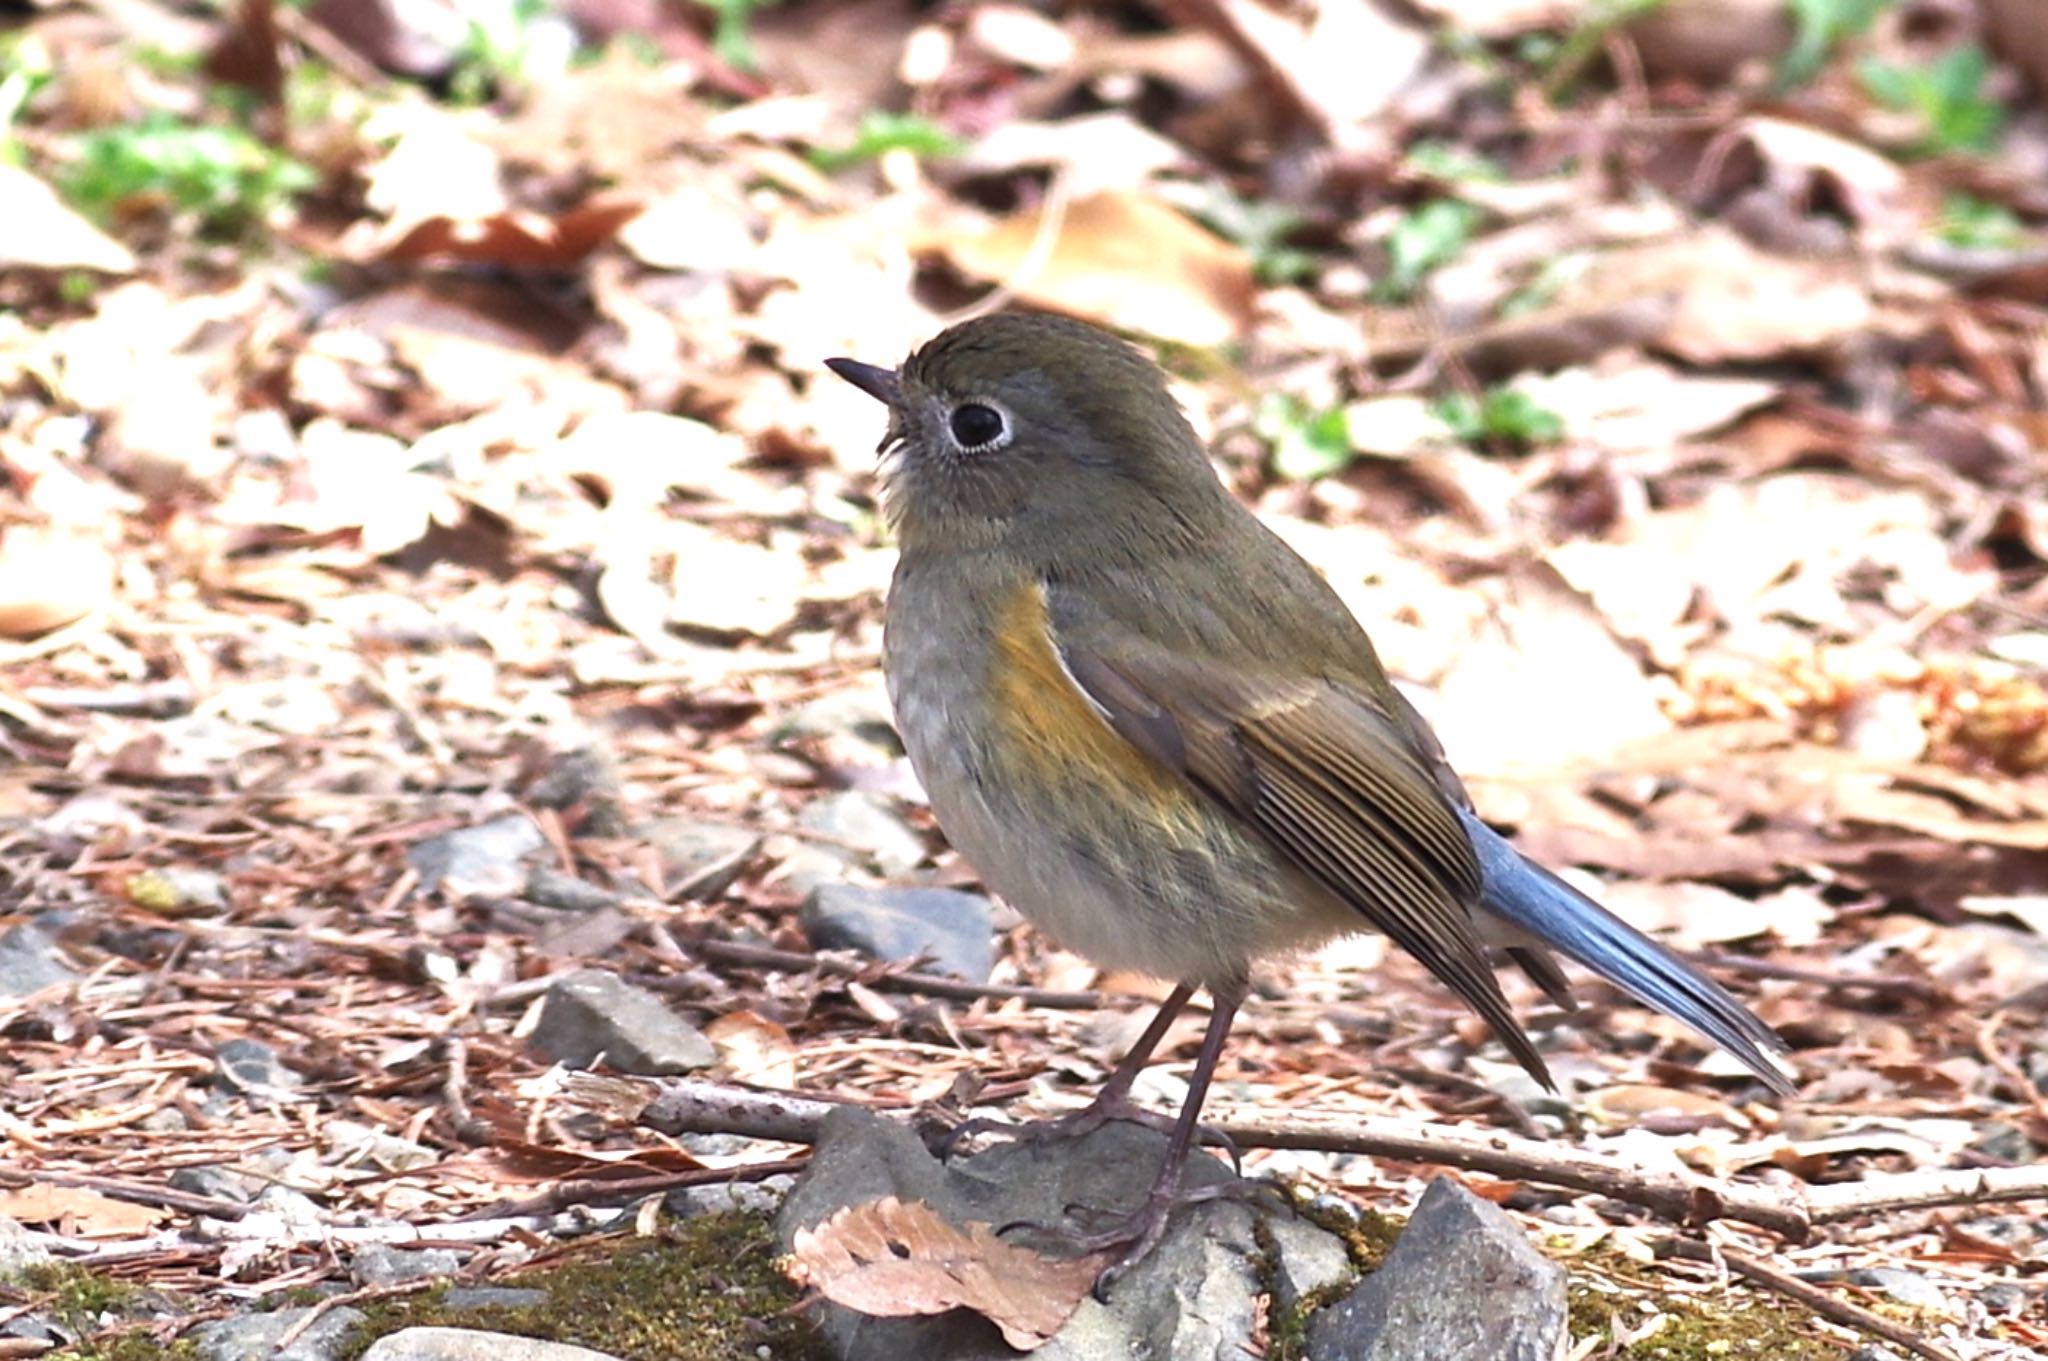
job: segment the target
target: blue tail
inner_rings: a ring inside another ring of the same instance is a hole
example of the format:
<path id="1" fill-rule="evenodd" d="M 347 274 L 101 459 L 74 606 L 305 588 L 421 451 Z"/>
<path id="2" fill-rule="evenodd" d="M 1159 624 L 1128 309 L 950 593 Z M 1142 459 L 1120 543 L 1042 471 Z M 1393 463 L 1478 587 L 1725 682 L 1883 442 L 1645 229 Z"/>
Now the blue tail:
<path id="1" fill-rule="evenodd" d="M 1544 868 L 1528 860 L 1469 810 L 1459 809 L 1481 866 L 1483 905 L 1500 918 L 1574 960 L 1650 1008 L 1681 1021 L 1731 1053 L 1775 1091 L 1792 1096 L 1795 1088 L 1768 1055 L 1787 1051 L 1784 1041 L 1717 983 L 1665 947 L 1640 932 Z"/>

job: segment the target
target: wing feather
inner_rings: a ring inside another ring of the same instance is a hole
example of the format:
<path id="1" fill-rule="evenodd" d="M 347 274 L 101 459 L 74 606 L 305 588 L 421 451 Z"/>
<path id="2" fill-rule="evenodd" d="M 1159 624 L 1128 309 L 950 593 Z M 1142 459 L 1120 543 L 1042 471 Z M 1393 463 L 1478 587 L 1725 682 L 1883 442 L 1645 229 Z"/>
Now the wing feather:
<path id="1" fill-rule="evenodd" d="M 1484 1019 L 1523 1066 L 1547 1084 L 1550 1080 L 1542 1058 L 1515 1019 L 1486 958 L 1471 917 L 1480 892 L 1480 867 L 1469 837 L 1435 773 L 1404 738 L 1405 726 L 1370 698 L 1333 681 L 1268 678 L 1181 657 L 1136 638 L 1106 637 L 1098 626 L 1088 641 L 1055 637 L 1066 670 L 1118 733 L 1236 817 L 1283 857 L 1416 957 Z"/>

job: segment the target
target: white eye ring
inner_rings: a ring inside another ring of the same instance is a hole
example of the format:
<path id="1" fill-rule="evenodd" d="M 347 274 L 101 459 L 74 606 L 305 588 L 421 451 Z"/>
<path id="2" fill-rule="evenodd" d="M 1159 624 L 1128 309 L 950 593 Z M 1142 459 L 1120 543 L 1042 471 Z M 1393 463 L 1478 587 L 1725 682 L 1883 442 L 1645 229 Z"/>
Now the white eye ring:
<path id="1" fill-rule="evenodd" d="M 946 418 L 947 432 L 961 452 L 977 454 L 991 452 L 1007 446 L 1014 437 L 1014 423 L 1009 410 L 989 398 L 975 397 L 961 400 L 952 407 Z"/>

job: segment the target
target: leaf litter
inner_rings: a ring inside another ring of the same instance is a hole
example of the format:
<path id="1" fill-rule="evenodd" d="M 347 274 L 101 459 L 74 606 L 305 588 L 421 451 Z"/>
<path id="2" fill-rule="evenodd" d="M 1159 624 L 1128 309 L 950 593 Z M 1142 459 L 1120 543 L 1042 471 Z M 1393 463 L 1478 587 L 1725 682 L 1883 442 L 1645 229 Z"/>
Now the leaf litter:
<path id="1" fill-rule="evenodd" d="M 1022 301 L 1113 323 L 1156 347 L 1230 482 L 1328 574 L 1438 726 L 1489 816 L 1631 917 L 1701 951 L 1794 1043 L 1806 1099 L 1772 1109 L 1680 1032 L 1597 990 L 1579 1017 L 1537 1016 L 1587 1118 L 1530 1105 L 1473 1026 L 1406 961 L 1368 940 L 1272 967 L 1237 1032 L 1219 1102 L 1502 1126 L 1733 1175 L 1843 1184 L 1905 1168 L 2021 1167 L 2044 1157 L 2048 707 L 2048 329 L 2039 27 L 2023 2 L 1831 7 L 1675 0 L 1626 23 L 1580 3 L 1101 6 L 911 8 L 799 0 L 720 28 L 709 9 L 624 21 L 601 6 L 536 7 L 512 43 L 459 46 L 395 6 L 375 33 L 316 12 L 267 26 L 260 7 L 201 20 L 146 2 L 35 10 L 9 34 L 10 233 L 0 260 L 0 1021 L 7 1213 L 60 1252 L 205 1301 L 335 1273 L 334 1235 L 449 1234 L 551 1180 L 744 1174 L 791 1151 L 766 1139 L 679 1148 L 530 1050 L 527 1016 L 554 976 L 596 962 L 659 994 L 711 1038 L 721 1077 L 896 1106 L 964 1092 L 1048 1112 L 1100 1081 L 1142 989 L 1005 926 L 991 986 L 1099 990 L 1101 1010 L 897 990 L 885 964 L 771 969 L 812 954 L 795 909 L 818 880 L 973 884 L 934 834 L 873 694 L 888 549 L 873 496 L 873 406 L 819 373 L 830 353 L 889 363 L 968 306 Z M 1932 1332 L 1958 1356 L 2008 1358 L 2048 1342 L 2038 1218 L 1936 1208 L 1828 1230 L 1804 1247 L 1726 1230 L 1791 1267 L 1903 1266 L 1937 1278 L 1948 1308 Z M 1036 1338 L 1070 1286 L 1028 1275 L 1000 1302 L 972 1284 L 1000 1250 L 901 1207 L 930 1298 L 990 1308 Z M 814 799 L 853 787 L 874 793 L 930 857 L 905 874 L 799 820 Z M 1248 1161 L 1376 1205 L 1411 1203 L 1422 1167 L 1254 1148 Z M 409 851 L 517 814 L 527 850 L 428 886 Z M 1597 1198 L 1523 1183 L 1509 1206 L 1641 1247 L 1644 1231 Z M 551 1222 L 544 1210 L 466 1248 L 478 1273 L 512 1270 Z M 209 139 L 228 79 L 261 138 Z M 250 1042 L 277 1082 L 231 1085 L 214 1064 Z M 298 1193 L 290 1214 L 227 1207 L 270 1184 Z M 210 1202 L 171 1194 L 187 1168 L 223 1170 Z M 150 115 L 149 161 L 104 140 Z M 229 1243 L 193 1231 L 230 1212 L 253 1227 Z M 270 60 L 194 67 L 229 41 Z M 1162 1049 L 1167 1084 L 1194 1040 L 1177 1029 Z"/>

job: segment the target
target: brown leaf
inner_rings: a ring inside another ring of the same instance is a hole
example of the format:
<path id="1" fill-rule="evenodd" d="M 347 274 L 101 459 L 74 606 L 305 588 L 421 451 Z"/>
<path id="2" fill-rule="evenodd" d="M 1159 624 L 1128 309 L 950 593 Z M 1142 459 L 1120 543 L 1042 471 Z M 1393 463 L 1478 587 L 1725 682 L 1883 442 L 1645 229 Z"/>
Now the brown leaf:
<path id="1" fill-rule="evenodd" d="M 1000 1240 L 986 1224 L 969 1224 L 964 1232 L 944 1220 L 928 1206 L 891 1197 L 843 1208 L 814 1228 L 798 1230 L 787 1267 L 793 1279 L 858 1312 L 883 1317 L 930 1315 L 964 1307 L 989 1318 L 1002 1332 L 1006 1343 L 1020 1350 L 1033 1350 L 1055 1336 L 1090 1290 L 1106 1259 L 1100 1255 L 1071 1259 L 1049 1259 Z"/>
<path id="2" fill-rule="evenodd" d="M 168 1211 L 117 1199 L 86 1188 L 34 1183 L 17 1189 L 0 1189 L 0 1215 L 26 1224 L 59 1224 L 63 1230 L 87 1237 L 127 1237 L 150 1232 L 170 1216 Z"/>
<path id="3" fill-rule="evenodd" d="M 1106 191 L 1069 202 L 1062 213 L 1055 199 L 1036 212 L 1005 219 L 983 235 L 940 235 L 923 242 L 964 273 L 1003 284 L 1027 301 L 1108 325 L 1198 347 L 1219 346 L 1237 337 L 1251 322 L 1256 292 L 1251 263 L 1245 253 L 1150 196 L 1128 191 Z"/>

